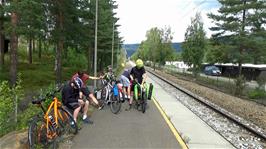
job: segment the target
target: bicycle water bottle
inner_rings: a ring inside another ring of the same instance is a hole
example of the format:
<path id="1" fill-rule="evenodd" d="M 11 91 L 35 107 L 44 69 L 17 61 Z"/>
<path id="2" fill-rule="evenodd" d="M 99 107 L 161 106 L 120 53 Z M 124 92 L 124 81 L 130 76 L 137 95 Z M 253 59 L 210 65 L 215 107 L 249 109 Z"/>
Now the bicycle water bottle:
<path id="1" fill-rule="evenodd" d="M 48 116 L 52 124 L 53 128 L 57 128 L 57 125 L 52 115 L 50 115 Z"/>

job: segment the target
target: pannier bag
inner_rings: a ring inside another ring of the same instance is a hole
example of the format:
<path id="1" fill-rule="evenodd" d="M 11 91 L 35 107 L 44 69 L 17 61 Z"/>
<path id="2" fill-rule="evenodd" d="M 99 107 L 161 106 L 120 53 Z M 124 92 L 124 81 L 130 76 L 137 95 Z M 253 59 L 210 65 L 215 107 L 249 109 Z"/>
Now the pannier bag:
<path id="1" fill-rule="evenodd" d="M 113 90 L 114 96 L 118 96 L 119 95 L 118 88 L 117 84 L 116 83 L 113 87 Z"/>
<path id="2" fill-rule="evenodd" d="M 149 85 L 148 84 L 146 89 L 148 89 L 146 91 L 147 95 L 147 99 L 150 100 L 151 100 L 151 98 L 153 94 L 153 85 L 151 82 Z"/>

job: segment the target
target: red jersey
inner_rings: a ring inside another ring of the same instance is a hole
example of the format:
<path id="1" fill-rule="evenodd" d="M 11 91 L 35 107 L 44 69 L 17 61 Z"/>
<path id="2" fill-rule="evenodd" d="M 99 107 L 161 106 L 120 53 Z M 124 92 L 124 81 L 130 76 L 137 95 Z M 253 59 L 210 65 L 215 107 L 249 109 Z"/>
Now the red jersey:
<path id="1" fill-rule="evenodd" d="M 87 82 L 89 79 L 89 75 L 84 73 L 82 77 L 80 78 L 83 82 L 82 88 L 83 87 L 85 87 L 87 83 Z M 79 77 L 78 73 L 77 73 L 73 75 L 71 79 L 72 82 L 74 79 L 74 78 Z"/>

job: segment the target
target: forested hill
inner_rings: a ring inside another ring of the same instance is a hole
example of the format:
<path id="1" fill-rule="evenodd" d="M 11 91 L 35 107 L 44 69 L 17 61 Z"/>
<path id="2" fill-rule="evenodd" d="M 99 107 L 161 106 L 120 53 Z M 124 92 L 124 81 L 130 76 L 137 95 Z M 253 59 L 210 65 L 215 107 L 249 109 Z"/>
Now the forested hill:
<path id="1" fill-rule="evenodd" d="M 138 48 L 140 44 L 124 44 L 123 47 L 126 51 L 127 52 L 127 56 L 130 57 L 132 54 L 133 56 L 133 54 Z M 174 43 L 172 44 L 173 48 L 177 51 L 175 52 L 181 52 L 182 51 L 181 44 L 182 43 Z"/>

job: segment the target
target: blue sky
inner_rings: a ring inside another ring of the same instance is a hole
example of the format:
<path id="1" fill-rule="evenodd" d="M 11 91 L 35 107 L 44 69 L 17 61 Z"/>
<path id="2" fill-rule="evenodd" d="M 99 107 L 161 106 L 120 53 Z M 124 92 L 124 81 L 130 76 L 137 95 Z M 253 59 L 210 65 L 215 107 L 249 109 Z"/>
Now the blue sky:
<path id="1" fill-rule="evenodd" d="M 186 29 L 190 23 L 191 17 L 195 16 L 196 12 L 201 12 L 208 38 L 212 33 L 207 29 L 212 26 L 211 20 L 207 18 L 206 14 L 212 12 L 216 13 L 220 5 L 217 0 L 116 0 L 118 6 L 117 15 L 120 19 L 118 23 L 120 24 L 119 31 L 121 32 L 121 36 L 124 37 L 124 43 L 139 43 L 143 40 L 145 40 L 146 31 L 153 27 L 163 28 L 166 26 L 170 26 L 174 34 L 173 42 L 181 42 L 184 40 L 184 36 Z"/>

